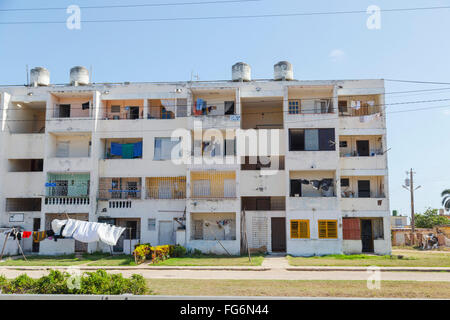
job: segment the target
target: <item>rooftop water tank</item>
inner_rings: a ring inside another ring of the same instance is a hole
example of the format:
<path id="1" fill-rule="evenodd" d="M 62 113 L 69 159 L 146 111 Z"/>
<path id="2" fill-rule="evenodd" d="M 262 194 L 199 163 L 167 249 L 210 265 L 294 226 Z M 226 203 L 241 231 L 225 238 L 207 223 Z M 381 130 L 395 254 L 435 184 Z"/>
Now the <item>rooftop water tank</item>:
<path id="1" fill-rule="evenodd" d="M 238 62 L 232 66 L 232 80 L 235 81 L 251 81 L 251 67 L 247 64 L 243 62 Z"/>
<path id="2" fill-rule="evenodd" d="M 30 84 L 33 86 L 48 86 L 50 83 L 50 73 L 46 68 L 40 67 L 36 67 L 30 70 Z"/>
<path id="3" fill-rule="evenodd" d="M 88 85 L 89 83 L 89 70 L 84 67 L 80 66 L 76 66 L 70 69 L 70 84 L 73 85 Z"/>
<path id="4" fill-rule="evenodd" d="M 280 61 L 274 65 L 274 80 L 292 80 L 294 79 L 293 74 L 293 68 L 291 63 L 287 61 Z"/>

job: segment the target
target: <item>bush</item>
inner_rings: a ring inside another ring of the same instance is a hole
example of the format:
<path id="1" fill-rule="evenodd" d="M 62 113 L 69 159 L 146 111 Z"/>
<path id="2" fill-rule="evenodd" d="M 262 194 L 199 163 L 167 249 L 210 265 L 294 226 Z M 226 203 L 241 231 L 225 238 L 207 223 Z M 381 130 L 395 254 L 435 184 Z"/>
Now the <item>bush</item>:
<path id="1" fill-rule="evenodd" d="M 171 254 L 169 255 L 172 257 L 183 257 L 185 256 L 187 251 L 185 247 L 179 245 L 175 245 L 173 249 Z"/>
<path id="2" fill-rule="evenodd" d="M 79 286 L 69 288 L 68 283 L 71 277 L 70 273 L 51 270 L 49 274 L 36 280 L 32 279 L 24 274 L 9 282 L 6 278 L 0 276 L 0 288 L 3 293 L 12 294 L 21 294 L 25 293 L 36 294 L 105 294 L 114 295 L 127 294 L 142 295 L 148 293 L 148 289 L 144 278 L 140 275 L 133 274 L 130 279 L 125 278 L 120 274 L 109 274 L 104 270 L 98 270 L 95 272 L 88 272 L 83 274 L 79 280 Z"/>
<path id="3" fill-rule="evenodd" d="M 10 282 L 10 290 L 14 292 L 15 293 L 21 294 L 34 293 L 33 290 L 35 288 L 36 284 L 36 280 L 35 280 L 31 278 L 26 274 L 22 274 L 20 275 Z"/>

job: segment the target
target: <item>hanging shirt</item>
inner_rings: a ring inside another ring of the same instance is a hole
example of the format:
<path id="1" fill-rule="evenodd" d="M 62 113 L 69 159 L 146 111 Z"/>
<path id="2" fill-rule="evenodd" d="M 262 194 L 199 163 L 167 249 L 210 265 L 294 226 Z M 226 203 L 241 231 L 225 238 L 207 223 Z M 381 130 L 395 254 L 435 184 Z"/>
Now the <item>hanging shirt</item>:
<path id="1" fill-rule="evenodd" d="M 34 232 L 33 233 L 33 241 L 36 243 L 38 243 L 43 240 L 47 238 L 47 234 L 46 231 L 36 231 Z"/>
<path id="2" fill-rule="evenodd" d="M 134 148 L 134 144 L 132 143 L 130 144 L 122 144 L 122 158 L 125 159 L 131 159 L 133 158 Z"/>
<path id="3" fill-rule="evenodd" d="M 115 155 L 120 156 L 122 155 L 122 144 L 117 143 L 113 143 L 112 141 L 111 146 L 111 155 Z"/>
<path id="4" fill-rule="evenodd" d="M 138 143 L 134 143 L 133 150 L 133 157 L 142 157 L 142 142 L 136 142 Z"/>
<path id="5" fill-rule="evenodd" d="M 22 234 L 22 238 L 29 238 L 31 236 L 32 232 L 28 231 L 24 231 Z"/>
<path id="6" fill-rule="evenodd" d="M 79 220 L 69 219 L 62 233 L 63 237 L 72 237 L 76 240 L 87 243 L 92 242 L 101 241 L 109 245 L 115 246 L 117 242 L 122 233 L 126 230 L 122 227 L 113 226 L 105 223 L 90 222 L 84 221 Z"/>

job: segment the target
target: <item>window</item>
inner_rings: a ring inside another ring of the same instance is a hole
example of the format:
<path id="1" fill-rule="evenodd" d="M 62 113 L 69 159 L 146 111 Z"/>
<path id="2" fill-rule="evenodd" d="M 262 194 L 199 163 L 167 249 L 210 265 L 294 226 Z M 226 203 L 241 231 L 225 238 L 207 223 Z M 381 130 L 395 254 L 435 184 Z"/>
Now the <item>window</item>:
<path id="1" fill-rule="evenodd" d="M 325 129 L 289 129 L 289 151 L 330 151 L 335 150 L 335 135 L 334 128 L 327 128 Z"/>
<path id="2" fill-rule="evenodd" d="M 341 178 L 340 183 L 341 187 L 349 187 L 349 178 Z"/>
<path id="3" fill-rule="evenodd" d="M 176 99 L 176 117 L 186 117 L 187 115 L 187 99 Z"/>
<path id="4" fill-rule="evenodd" d="M 339 144 L 340 148 L 346 148 L 348 146 L 347 141 L 340 141 Z"/>
<path id="5" fill-rule="evenodd" d="M 85 110 L 90 108 L 90 102 L 89 101 L 87 102 L 82 104 L 82 110 Z"/>
<path id="6" fill-rule="evenodd" d="M 370 198 L 370 180 L 358 180 L 358 197 L 361 198 Z"/>
<path id="7" fill-rule="evenodd" d="M 309 225 L 309 220 L 291 220 L 290 223 L 290 231 L 291 239 L 303 239 L 310 238 Z"/>
<path id="8" fill-rule="evenodd" d="M 233 115 L 235 112 L 235 105 L 234 101 L 225 101 L 224 104 L 224 114 L 227 115 Z"/>
<path id="9" fill-rule="evenodd" d="M 111 108 L 111 113 L 119 113 L 120 111 L 120 105 L 112 105 Z"/>
<path id="10" fill-rule="evenodd" d="M 289 150 L 292 151 L 304 151 L 305 149 L 305 130 L 303 129 L 290 129 L 289 132 Z"/>
<path id="11" fill-rule="evenodd" d="M 166 138 L 155 138 L 154 155 L 154 160 L 168 160 L 172 159 L 172 153 L 176 154 L 176 158 L 180 158 L 181 157 L 181 153 L 180 144 L 181 138 L 176 139 L 178 140 L 173 141 L 170 139 L 173 139 L 168 137 Z M 176 148 L 173 153 L 172 152 L 174 148 Z M 180 152 L 175 152 L 177 150 Z"/>
<path id="12" fill-rule="evenodd" d="M 156 219 L 148 219 L 148 231 L 155 231 L 156 229 Z"/>
<path id="13" fill-rule="evenodd" d="M 337 220 L 318 220 L 319 239 L 337 239 Z"/>
<path id="14" fill-rule="evenodd" d="M 301 105 L 300 100 L 289 100 L 288 103 L 288 108 L 289 114 L 299 114 L 300 109 Z"/>
<path id="15" fill-rule="evenodd" d="M 338 101 L 338 105 L 339 113 L 342 114 L 348 114 L 348 112 L 347 101 L 345 100 L 340 100 L 342 101 Z"/>
<path id="16" fill-rule="evenodd" d="M 290 179 L 290 197 L 301 197 L 302 195 L 302 190 L 301 186 L 302 184 L 300 180 L 296 179 L 292 179 L 291 181 Z"/>

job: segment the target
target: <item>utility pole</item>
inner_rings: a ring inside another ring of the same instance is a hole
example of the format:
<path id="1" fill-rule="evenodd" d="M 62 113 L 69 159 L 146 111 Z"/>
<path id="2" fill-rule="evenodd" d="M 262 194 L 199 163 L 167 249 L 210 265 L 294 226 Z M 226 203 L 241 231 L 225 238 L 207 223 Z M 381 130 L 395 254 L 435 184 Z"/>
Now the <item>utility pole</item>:
<path id="1" fill-rule="evenodd" d="M 411 211 L 411 222 L 412 244 L 414 244 L 415 225 L 414 210 L 414 191 L 421 187 L 420 185 L 415 188 L 414 187 L 414 182 L 413 178 L 415 173 L 412 168 L 411 168 L 409 172 L 407 170 L 406 174 L 408 175 L 409 173 L 409 180 L 408 177 L 405 181 L 405 185 L 403 185 L 404 188 L 410 191 Z"/>
<path id="2" fill-rule="evenodd" d="M 410 189 L 411 207 L 411 228 L 413 235 L 415 232 L 415 228 L 414 209 L 414 188 L 413 175 L 413 171 L 411 167 L 410 172 Z"/>

